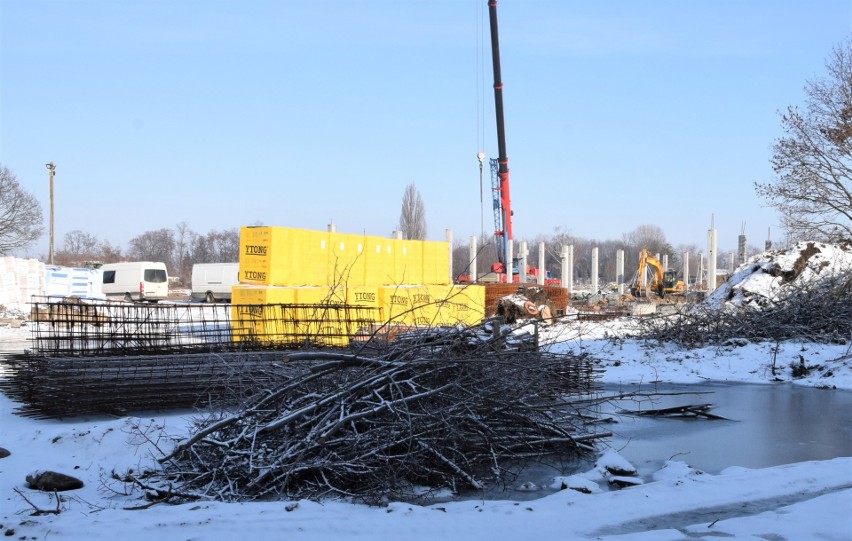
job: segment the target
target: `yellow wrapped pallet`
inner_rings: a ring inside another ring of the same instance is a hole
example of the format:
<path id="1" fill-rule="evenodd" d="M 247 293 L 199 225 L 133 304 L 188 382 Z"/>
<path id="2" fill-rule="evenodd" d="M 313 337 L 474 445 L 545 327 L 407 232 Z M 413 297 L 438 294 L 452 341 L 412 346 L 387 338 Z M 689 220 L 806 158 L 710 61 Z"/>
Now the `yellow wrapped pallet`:
<path id="1" fill-rule="evenodd" d="M 249 226 L 240 229 L 240 284 L 297 286 L 310 285 L 315 286 L 338 285 L 345 286 L 419 284 L 449 284 L 448 271 L 449 260 L 447 243 L 396 239 L 269 226 Z"/>
<path id="2" fill-rule="evenodd" d="M 435 325 L 437 306 L 436 301 L 430 292 L 428 286 L 418 285 L 401 285 L 397 286 L 382 286 L 378 288 L 380 304 L 384 318 L 391 323 L 408 325 L 427 326 Z"/>
<path id="3" fill-rule="evenodd" d="M 291 306 L 295 304 L 295 289 L 290 287 L 268 286 L 256 286 L 239 284 L 232 286 L 231 327 L 234 341 L 249 341 L 276 344 L 293 336 L 295 332 L 293 321 L 285 312 L 293 308 L 283 308 L 279 305 Z"/>
<path id="4" fill-rule="evenodd" d="M 423 284 L 423 252 L 422 247 L 423 241 L 415 240 L 393 240 L 394 252 L 394 284 Z"/>
<path id="5" fill-rule="evenodd" d="M 329 256 L 328 263 L 330 275 L 330 281 L 325 285 L 339 285 L 347 287 L 362 286 L 366 284 L 366 242 L 368 238 L 362 235 L 335 233 L 331 233 L 329 240 Z"/>
<path id="6" fill-rule="evenodd" d="M 434 296 L 432 291 L 426 286 L 421 285 L 408 288 L 409 297 L 411 300 L 413 322 L 416 326 L 423 327 L 437 326 L 436 320 L 438 307 L 437 303 L 439 301 Z"/>
<path id="7" fill-rule="evenodd" d="M 245 284 L 270 285 L 288 285 L 298 280 L 293 271 L 295 267 L 294 260 L 298 259 L 292 251 L 293 244 L 291 230 L 283 228 L 276 228 L 264 226 L 250 226 L 240 228 L 239 282 Z"/>
<path id="8" fill-rule="evenodd" d="M 414 325 L 414 312 L 412 309 L 412 300 L 409 293 L 409 289 L 418 287 L 416 286 L 405 286 L 390 285 L 378 287 L 380 305 L 384 316 L 389 323 L 396 324 Z"/>
<path id="9" fill-rule="evenodd" d="M 317 305 L 344 304 L 346 299 L 346 289 L 341 286 L 333 286 L 324 285 L 320 286 L 301 286 L 292 288 L 295 293 L 295 303 L 301 305 Z"/>
<path id="10" fill-rule="evenodd" d="M 293 263 L 296 267 L 293 272 L 299 278 L 291 281 L 289 285 L 297 286 L 308 285 L 327 285 L 329 281 L 329 245 L 328 238 L 330 234 L 325 231 L 302 230 L 292 229 L 294 259 Z"/>
<path id="11" fill-rule="evenodd" d="M 301 285 L 327 285 L 330 279 L 329 264 L 329 232 L 279 227 L 259 226 L 241 227 L 240 236 L 240 283 L 262 285 L 296 286 Z"/>
<path id="12" fill-rule="evenodd" d="M 484 287 L 476 285 L 469 285 L 459 286 L 452 286 L 452 291 L 450 295 L 450 302 L 453 307 L 454 317 L 458 322 L 467 325 L 476 325 L 482 322 L 485 316 L 485 291 Z"/>
<path id="13" fill-rule="evenodd" d="M 421 252 L 422 262 L 423 284 L 434 284 L 436 275 L 435 266 L 435 251 L 434 244 L 425 240 L 422 244 L 422 248 Z"/>
<path id="14" fill-rule="evenodd" d="M 449 278 L 449 246 L 447 242 L 429 241 L 423 241 L 422 248 L 423 283 L 430 285 L 449 285 L 451 282 Z"/>
<path id="15" fill-rule="evenodd" d="M 393 270 L 393 256 L 394 252 L 392 239 L 387 239 L 380 237 L 370 236 L 365 238 L 365 278 L 364 285 L 373 286 L 377 286 L 389 284 L 395 284 Z"/>
<path id="16" fill-rule="evenodd" d="M 430 322 L 429 326 L 445 326 L 457 324 L 456 315 L 456 308 L 451 299 L 452 287 L 448 285 L 429 285 L 424 287 L 428 290 L 430 298 L 430 303 L 428 309 L 422 309 L 420 316 L 423 318 L 428 317 Z M 425 322 L 425 319 L 420 320 Z"/>
<path id="17" fill-rule="evenodd" d="M 384 323 L 383 311 L 380 302 L 378 287 L 374 286 L 355 286 L 346 288 L 346 305 L 351 306 L 369 309 L 366 313 L 371 314 L 374 322 L 379 323 Z"/>
<path id="18" fill-rule="evenodd" d="M 306 286 L 294 288 L 297 307 L 294 318 L 296 322 L 296 331 L 300 341 L 309 341 L 313 343 L 329 343 L 322 338 L 328 335 L 341 335 L 341 319 L 346 319 L 338 308 L 345 303 L 346 294 L 344 288 L 335 286 Z"/>

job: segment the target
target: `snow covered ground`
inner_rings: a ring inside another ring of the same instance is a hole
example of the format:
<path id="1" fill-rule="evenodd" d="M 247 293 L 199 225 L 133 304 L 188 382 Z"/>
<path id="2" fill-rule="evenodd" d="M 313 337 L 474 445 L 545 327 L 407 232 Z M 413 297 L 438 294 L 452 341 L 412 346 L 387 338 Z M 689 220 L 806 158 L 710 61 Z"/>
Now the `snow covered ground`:
<path id="1" fill-rule="evenodd" d="M 159 505 L 143 510 L 125 510 L 145 503 L 138 492 L 124 494 L 124 487 L 109 480 L 110 471 L 138 470 L 153 462 L 154 444 L 166 449 L 172 440 L 139 438 L 139 431 L 181 437 L 193 412 L 160 413 L 123 418 L 90 418 L 65 421 L 27 419 L 11 413 L 17 405 L 0 394 L 0 445 L 12 453 L 0 461 L 0 531 L 13 539 L 126 540 L 215 540 L 291 538 L 309 540 L 362 539 L 474 539 L 505 540 L 529 537 L 544 539 L 665 540 L 704 539 L 852 540 L 852 456 L 758 469 L 745 469 L 735 464 L 715 475 L 692 469 L 686 462 L 670 460 L 644 484 L 618 490 L 607 490 L 608 467 L 624 460 L 611 449 L 603 455 L 597 466 L 567 478 L 554 478 L 553 483 L 585 488 L 589 493 L 565 489 L 534 500 L 465 500 L 423 506 L 394 502 L 380 508 L 337 502 L 309 502 L 193 503 L 175 506 Z M 765 345 L 756 344 L 686 351 L 668 346 L 651 347 L 636 340 L 612 340 L 623 330 L 623 322 L 557 325 L 548 332 L 562 350 L 586 351 L 603 360 L 605 383 L 728 381 L 777 384 L 770 368 L 773 352 Z M 852 363 L 849 346 L 787 343 L 774 353 L 777 366 L 784 367 L 804 354 L 808 363 L 825 367 L 806 378 L 795 380 L 789 370 L 779 376 L 793 384 L 852 391 Z M 84 481 L 84 488 L 62 493 L 57 513 L 56 495 L 27 488 L 25 477 L 39 470 L 53 470 L 74 475 Z M 0 349 L 17 351 L 25 343 L 28 329 L 0 328 Z"/>
<path id="2" fill-rule="evenodd" d="M 616 470 L 633 468 L 617 451 L 604 448 L 596 465 L 569 476 L 552 478 L 550 488 L 572 487 L 523 501 L 472 499 L 422 506 L 390 501 L 386 507 L 369 507 L 342 502 L 280 501 L 240 503 L 206 502 L 128 510 L 145 504 L 139 493 L 111 480 L 110 473 L 144 469 L 187 432 L 193 412 L 156 413 L 122 418 L 85 418 L 70 420 L 32 420 L 13 414 L 17 405 L 0 393 L 0 446 L 12 454 L 0 460 L 0 532 L 13 539 L 88 540 L 176 540 L 291 539 L 328 541 L 342 539 L 468 540 L 569 539 L 681 541 L 698 539 L 801 540 L 852 540 L 852 441 L 841 442 L 846 451 L 839 458 L 749 469 L 735 463 L 715 474 L 700 471 L 681 460 L 661 460 L 662 467 L 643 483 L 618 490 L 608 488 Z M 556 351 L 587 353 L 600 362 L 603 383 L 626 385 L 669 383 L 742 382 L 768 385 L 801 385 L 841 393 L 852 393 L 852 347 L 793 341 L 775 344 L 741 342 L 690 350 L 625 337 L 631 323 L 617 320 L 608 322 L 556 324 L 543 332 L 542 339 Z M 784 285 L 818 275 L 824 279 L 839 270 L 852 268 L 852 251 L 849 247 L 803 246 L 754 258 L 707 301 L 719 305 L 754 304 L 783 293 Z M 55 494 L 29 489 L 25 478 L 42 469 L 70 474 L 85 482 L 80 489 Z M 28 327 L 0 326 L 0 351 L 21 351 L 27 346 Z M 812 369 L 803 377 L 796 377 L 790 364 L 803 364 Z M 829 410 L 813 415 L 832 416 Z"/>

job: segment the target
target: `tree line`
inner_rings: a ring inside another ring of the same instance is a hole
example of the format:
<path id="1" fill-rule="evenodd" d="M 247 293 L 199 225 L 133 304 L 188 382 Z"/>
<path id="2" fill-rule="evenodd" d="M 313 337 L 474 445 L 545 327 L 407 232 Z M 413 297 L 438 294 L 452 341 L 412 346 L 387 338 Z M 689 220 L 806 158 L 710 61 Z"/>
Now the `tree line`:
<path id="1" fill-rule="evenodd" d="M 55 265 L 81 266 L 89 262 L 106 263 L 126 260 L 139 261 L 163 261 L 168 267 L 170 276 L 176 277 L 184 284 L 189 284 L 193 264 L 199 263 L 234 262 L 239 261 L 239 229 L 212 230 L 203 235 L 193 231 L 186 222 L 180 222 L 173 228 L 164 228 L 145 232 L 131 239 L 126 250 L 105 241 L 100 241 L 95 235 L 77 230 L 65 234 L 59 250 L 54 255 Z M 669 267 L 681 271 L 684 252 L 689 252 L 691 275 L 698 271 L 700 254 L 707 249 L 694 244 L 673 246 L 667 242 L 665 232 L 657 225 L 645 224 L 623 235 L 621 239 L 600 241 L 575 236 L 559 228 L 551 235 L 540 235 L 528 241 L 528 265 L 538 266 L 540 243 L 545 245 L 545 266 L 553 277 L 560 278 L 562 271 L 561 246 L 574 245 L 573 275 L 576 283 L 588 283 L 591 279 L 591 249 L 598 247 L 599 277 L 602 283 L 616 280 L 616 251 L 625 250 L 625 280 L 629 280 L 637 268 L 639 253 L 643 248 L 654 254 L 668 257 Z M 469 274 L 469 242 L 455 240 L 453 248 L 453 276 Z M 497 261 L 496 248 L 492 237 L 478 240 L 478 272 L 487 272 L 493 262 Z M 718 255 L 717 268 L 727 269 L 730 253 Z M 746 255 L 753 255 L 762 251 L 751 245 Z M 520 244 L 516 241 L 516 258 Z"/>
<path id="2" fill-rule="evenodd" d="M 131 239 L 126 250 L 99 239 L 93 234 L 78 230 L 71 231 L 64 236 L 60 249 L 54 253 L 54 263 L 58 265 L 71 266 L 80 266 L 89 263 L 106 263 L 126 260 L 133 261 L 160 261 L 165 263 L 171 276 L 177 277 L 183 284 L 189 284 L 193 265 L 197 263 L 238 262 L 239 256 L 239 229 L 212 230 L 203 235 L 193 231 L 186 222 L 180 222 L 173 228 L 164 228 L 145 232 Z"/>

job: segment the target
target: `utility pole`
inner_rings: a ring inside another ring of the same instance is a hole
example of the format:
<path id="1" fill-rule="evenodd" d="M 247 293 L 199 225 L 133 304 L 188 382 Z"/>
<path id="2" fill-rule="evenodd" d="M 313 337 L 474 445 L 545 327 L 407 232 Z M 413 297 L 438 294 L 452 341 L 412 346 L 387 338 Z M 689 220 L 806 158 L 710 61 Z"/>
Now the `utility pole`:
<path id="1" fill-rule="evenodd" d="M 49 264 L 53 265 L 54 261 L 54 184 L 55 166 L 52 161 L 46 164 L 46 166 L 49 172 L 49 185 L 50 213 L 49 240 Z"/>

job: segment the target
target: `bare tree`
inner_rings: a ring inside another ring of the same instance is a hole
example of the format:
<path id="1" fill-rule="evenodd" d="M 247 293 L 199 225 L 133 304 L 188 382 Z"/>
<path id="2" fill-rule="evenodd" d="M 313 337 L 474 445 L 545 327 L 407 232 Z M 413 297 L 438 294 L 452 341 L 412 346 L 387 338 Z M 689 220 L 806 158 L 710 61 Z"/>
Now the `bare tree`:
<path id="1" fill-rule="evenodd" d="M 191 246 L 197 234 L 190 229 L 188 222 L 182 221 L 175 226 L 175 271 L 183 283 L 188 283 L 191 275 L 192 263 L 189 256 Z"/>
<path id="2" fill-rule="evenodd" d="M 13 173 L 5 167 L 0 166 L 0 254 L 5 255 L 16 249 L 28 246 L 37 240 L 43 234 L 43 216 L 41 206 L 34 196 L 27 192 L 21 187 Z"/>
<path id="3" fill-rule="evenodd" d="M 158 230 L 146 232 L 132 239 L 129 244 L 128 256 L 136 260 L 143 261 L 160 261 L 166 264 L 171 269 L 174 265 L 174 256 L 176 243 L 174 233 L 171 229 L 165 228 Z"/>
<path id="4" fill-rule="evenodd" d="M 100 260 L 106 262 L 111 262 L 120 261 L 123 257 L 122 253 L 122 249 L 118 246 L 112 245 L 107 241 L 103 241 L 100 247 Z"/>
<path id="5" fill-rule="evenodd" d="M 89 256 L 96 253 L 99 248 L 99 241 L 95 235 L 79 230 L 74 230 L 64 235 L 63 248 L 68 251 L 77 254 L 83 254 Z"/>
<path id="6" fill-rule="evenodd" d="M 403 238 L 414 240 L 425 240 L 427 233 L 427 228 L 424 203 L 413 181 L 406 188 L 403 198 L 398 230 L 402 232 Z"/>
<path id="7" fill-rule="evenodd" d="M 756 193 L 781 213 L 783 226 L 793 237 L 803 240 L 824 240 L 833 241 L 852 238 L 852 131 L 852 37 L 841 46 L 836 46 L 826 65 L 827 77 L 805 83 L 806 107 L 804 113 L 792 106 L 781 116 L 782 126 L 786 135 L 776 142 L 771 161 L 776 177 L 772 182 L 755 183 Z"/>
<path id="8" fill-rule="evenodd" d="M 623 240 L 627 254 L 626 259 L 627 268 L 631 268 L 638 263 L 640 251 L 644 248 L 653 255 L 659 254 L 661 258 L 665 255 L 669 255 L 672 263 L 675 263 L 681 259 L 666 240 L 665 232 L 659 226 L 648 224 L 642 224 L 632 231 L 623 235 Z"/>
<path id="9" fill-rule="evenodd" d="M 79 230 L 74 230 L 65 234 L 62 247 L 55 255 L 55 261 L 59 264 L 68 266 L 79 265 L 87 261 L 92 261 L 98 259 L 101 251 L 101 245 L 98 239 L 95 235 Z"/>
<path id="10" fill-rule="evenodd" d="M 236 227 L 228 230 L 218 231 L 212 230 L 205 235 L 196 235 L 193 239 L 191 246 L 191 254 L 189 257 L 189 265 L 197 263 L 232 262 L 239 262 L 239 231 Z"/>
<path id="11" fill-rule="evenodd" d="M 238 262 L 239 258 L 240 237 L 239 228 L 231 228 L 220 232 L 217 244 L 219 259 L 220 262 Z"/>
<path id="12" fill-rule="evenodd" d="M 644 248 L 653 253 L 667 253 L 672 248 L 667 244 L 665 232 L 659 226 L 648 224 L 644 224 L 638 226 L 632 231 L 624 235 L 624 242 L 629 248 L 640 250 Z"/>

